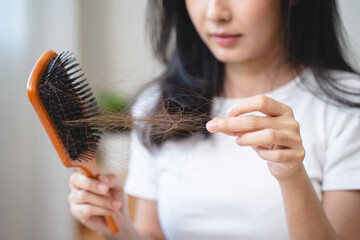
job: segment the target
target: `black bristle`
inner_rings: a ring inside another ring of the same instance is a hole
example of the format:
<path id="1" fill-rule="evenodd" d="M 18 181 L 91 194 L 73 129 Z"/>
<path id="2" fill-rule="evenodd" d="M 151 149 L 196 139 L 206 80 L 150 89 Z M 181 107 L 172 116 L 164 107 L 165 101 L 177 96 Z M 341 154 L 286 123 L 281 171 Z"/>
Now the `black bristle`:
<path id="1" fill-rule="evenodd" d="M 94 97 L 87 83 L 83 73 L 81 73 L 81 69 L 75 59 L 70 52 L 63 52 L 57 57 L 53 59 L 44 72 L 41 77 L 38 89 L 40 98 L 52 121 L 71 159 L 81 161 L 88 161 L 92 159 L 95 153 L 96 148 L 100 140 L 101 131 L 93 127 L 85 121 L 81 121 L 77 123 L 73 121 L 81 120 L 85 120 L 91 117 L 95 117 L 99 115 L 99 111 Z"/>

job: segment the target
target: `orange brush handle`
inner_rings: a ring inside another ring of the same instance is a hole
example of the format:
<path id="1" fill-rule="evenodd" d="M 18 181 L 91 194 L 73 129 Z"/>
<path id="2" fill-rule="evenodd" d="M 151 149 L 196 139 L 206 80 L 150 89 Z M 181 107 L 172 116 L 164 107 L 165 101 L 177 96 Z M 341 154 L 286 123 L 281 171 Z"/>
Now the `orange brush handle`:
<path id="1" fill-rule="evenodd" d="M 114 233 L 118 232 L 118 229 L 116 224 L 112 216 L 105 216 L 105 220 L 111 232 Z M 97 178 L 99 174 L 95 175 L 93 174 L 89 171 L 84 171 L 82 167 L 81 169 L 88 177 L 92 178 L 97 179 Z M 113 198 L 113 197 L 110 192 L 106 195 L 109 196 L 112 200 Z M 93 162 L 97 163 L 94 157 L 91 161 L 89 161 L 90 163 Z"/>
<path id="2" fill-rule="evenodd" d="M 44 71 L 50 63 L 52 59 L 56 58 L 59 55 L 53 51 L 47 51 L 41 56 L 33 69 L 28 81 L 27 89 L 27 93 L 30 101 L 52 143 L 62 162 L 65 167 L 71 168 L 75 167 L 80 169 L 83 172 L 89 177 L 94 178 L 98 178 L 99 172 L 95 158 L 88 162 L 84 161 L 75 161 L 71 159 L 54 125 L 39 96 L 38 88 L 40 80 Z M 118 232 L 118 229 L 112 216 L 106 216 L 105 219 L 112 233 Z M 109 194 L 110 198 L 112 196 Z"/>
<path id="3" fill-rule="evenodd" d="M 118 232 L 118 229 L 116 224 L 112 216 L 105 216 L 105 220 L 111 232 L 114 233 Z M 94 174 L 90 171 L 84 171 L 84 170 L 82 167 L 81 169 L 88 177 L 92 178 L 97 179 L 97 178 L 99 174 L 96 175 Z M 110 192 L 106 195 L 109 196 L 112 200 L 113 198 L 113 197 Z M 96 162 L 95 158 L 88 162 Z"/>

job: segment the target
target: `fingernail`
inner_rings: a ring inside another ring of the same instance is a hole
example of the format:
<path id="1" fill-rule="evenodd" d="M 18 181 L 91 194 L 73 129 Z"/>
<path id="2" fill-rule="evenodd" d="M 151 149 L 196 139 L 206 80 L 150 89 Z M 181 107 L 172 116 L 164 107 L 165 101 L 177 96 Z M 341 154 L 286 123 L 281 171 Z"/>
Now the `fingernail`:
<path id="1" fill-rule="evenodd" d="M 209 121 L 206 125 L 206 126 L 209 131 L 213 131 L 216 130 L 217 126 L 217 124 L 215 120 L 213 120 Z"/>
<path id="2" fill-rule="evenodd" d="M 107 185 L 106 185 L 102 183 L 100 183 L 100 185 L 99 183 L 97 187 L 99 191 L 99 192 L 104 193 L 107 191 Z"/>
<path id="3" fill-rule="evenodd" d="M 227 111 L 227 115 L 230 116 L 232 114 L 232 110 L 233 110 L 231 106 Z"/>
<path id="4" fill-rule="evenodd" d="M 236 143 L 239 145 L 241 145 L 241 138 L 239 137 L 236 139 Z"/>

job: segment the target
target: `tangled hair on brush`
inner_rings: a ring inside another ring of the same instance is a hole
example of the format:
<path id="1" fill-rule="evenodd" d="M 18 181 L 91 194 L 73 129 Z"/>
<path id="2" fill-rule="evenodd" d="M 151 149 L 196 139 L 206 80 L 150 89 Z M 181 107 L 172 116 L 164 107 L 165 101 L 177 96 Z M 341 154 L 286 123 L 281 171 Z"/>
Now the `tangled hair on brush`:
<path id="1" fill-rule="evenodd" d="M 187 12 L 184 0 L 149 0 L 147 12 L 147 28 L 154 54 L 165 66 L 165 71 L 154 82 L 160 86 L 160 98 L 146 117 L 139 119 L 129 116 L 107 116 L 102 120 L 113 126 L 128 125 L 132 122 L 141 122 L 145 124 L 133 124 L 141 134 L 142 142 L 147 146 L 160 146 L 169 139 L 183 139 L 199 133 L 208 138 L 209 134 L 205 128 L 205 123 L 211 119 L 212 98 L 221 94 L 223 89 L 224 64 L 217 60 L 200 38 L 195 29 Z M 335 70 L 357 74 L 345 57 L 346 43 L 343 33 L 336 0 L 299 1 L 294 5 L 291 0 L 280 0 L 285 58 L 283 62 L 290 63 L 297 72 L 304 65 L 313 72 L 319 89 L 334 103 L 352 107 L 360 108 L 360 102 L 356 102 L 344 95 L 360 96 L 359 92 L 342 85 L 340 81 L 331 76 L 330 71 Z M 309 84 L 309 91 L 313 90 Z"/>
<path id="2" fill-rule="evenodd" d="M 160 104 L 156 105 L 156 108 L 152 109 L 150 116 L 138 117 L 131 115 L 128 109 L 120 113 L 115 113 L 111 111 L 106 111 L 102 110 L 99 115 L 83 119 L 68 121 L 64 122 L 65 125 L 78 126 L 89 126 L 94 129 L 98 129 L 101 133 L 104 130 L 109 130 L 115 132 L 122 132 L 131 129 L 135 130 L 143 137 L 142 140 L 143 144 L 151 151 L 152 147 L 151 142 L 161 142 L 174 137 L 174 132 L 176 130 L 178 139 L 184 136 L 194 135 L 195 131 L 192 129 L 196 129 L 196 132 L 206 133 L 208 132 L 205 126 L 206 122 L 199 121 L 199 119 L 205 119 L 209 116 L 205 112 L 206 116 L 196 115 L 192 112 L 187 112 L 183 109 L 177 109 L 173 112 L 169 112 L 168 103 L 164 101 Z M 151 125 L 151 135 L 145 131 Z"/>

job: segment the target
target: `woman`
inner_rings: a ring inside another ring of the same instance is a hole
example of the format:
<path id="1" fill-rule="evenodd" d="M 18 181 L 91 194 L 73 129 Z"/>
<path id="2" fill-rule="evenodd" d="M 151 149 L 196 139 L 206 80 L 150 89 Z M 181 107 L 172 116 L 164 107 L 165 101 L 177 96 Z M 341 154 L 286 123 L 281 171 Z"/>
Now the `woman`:
<path id="1" fill-rule="evenodd" d="M 356 99 L 359 95 L 354 90 L 359 79 L 342 54 L 337 8 L 334 0 L 305 1 L 297 0 L 201 0 L 155 1 L 149 3 L 149 15 L 154 51 L 166 66 L 166 70 L 156 83 L 142 94 L 132 108 L 134 118 L 158 119 L 162 124 L 136 124 L 140 132 L 133 131 L 129 173 L 124 190 L 122 182 L 114 174 L 104 174 L 96 181 L 74 172 L 70 180 L 71 192 L 69 199 L 73 215 L 88 227 L 99 232 L 107 239 L 332 239 L 355 239 L 359 237 L 360 209 L 360 142 L 357 136 L 360 129 L 360 118 L 356 111 L 360 106 Z M 125 193 L 139 197 L 134 224 L 129 219 Z M 118 234 L 111 235 L 101 216 L 114 215 L 120 230 Z M 104 195 L 109 191 L 113 193 L 114 201 Z M 171 129 L 167 122 L 170 118 Z"/>

